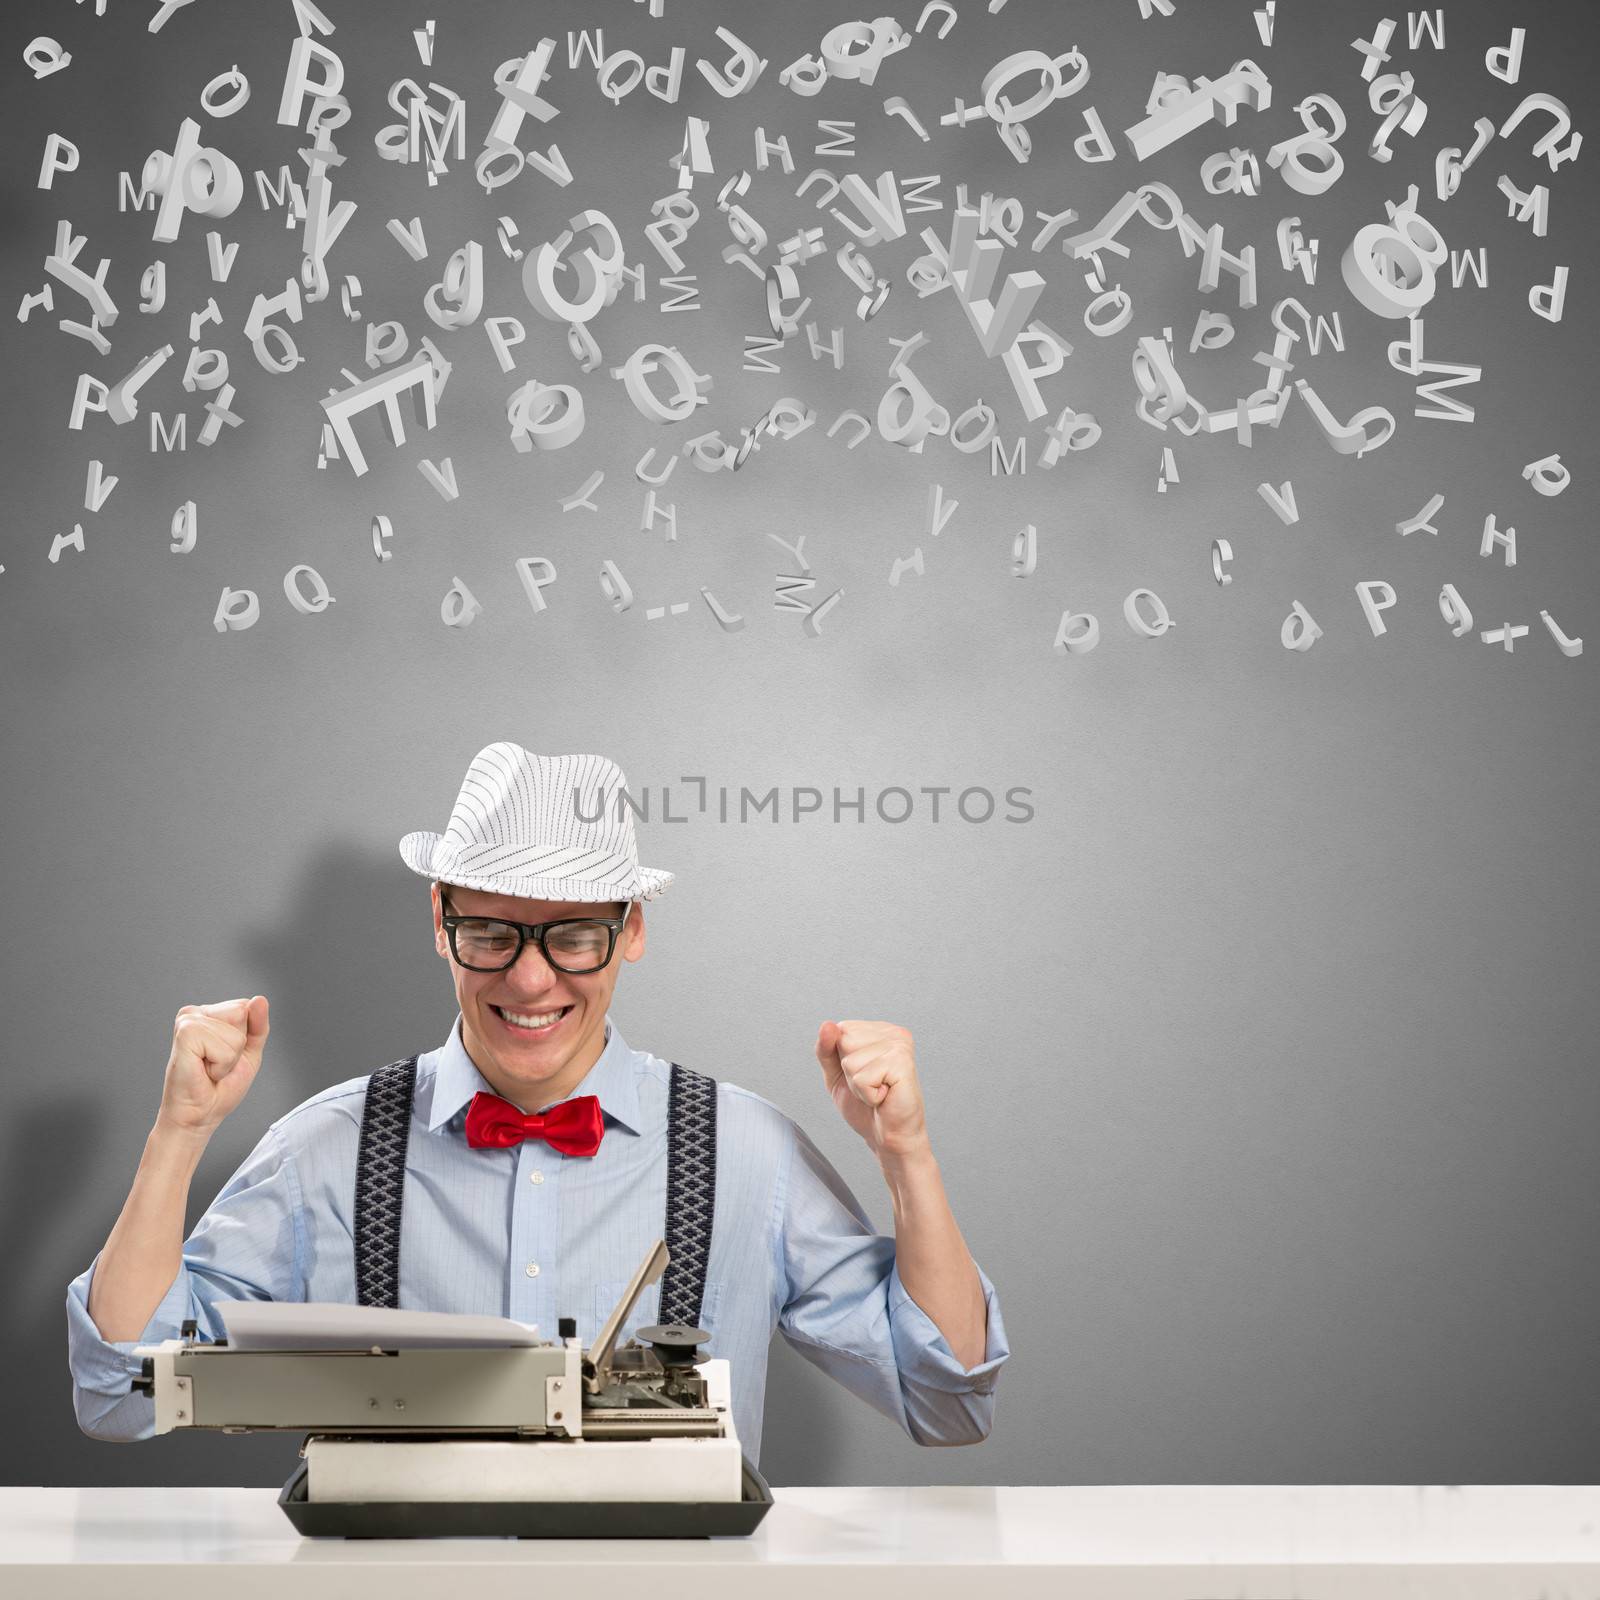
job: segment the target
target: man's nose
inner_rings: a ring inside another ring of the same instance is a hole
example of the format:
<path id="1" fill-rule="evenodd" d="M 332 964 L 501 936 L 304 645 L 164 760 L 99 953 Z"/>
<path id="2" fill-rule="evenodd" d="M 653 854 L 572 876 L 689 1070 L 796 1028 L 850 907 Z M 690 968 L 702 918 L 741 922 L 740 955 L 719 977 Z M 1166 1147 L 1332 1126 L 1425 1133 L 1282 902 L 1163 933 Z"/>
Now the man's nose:
<path id="1" fill-rule="evenodd" d="M 536 940 L 530 938 L 526 940 L 516 960 L 507 972 L 507 976 L 519 990 L 529 993 L 540 993 L 558 983 L 561 975 L 546 960 Z"/>

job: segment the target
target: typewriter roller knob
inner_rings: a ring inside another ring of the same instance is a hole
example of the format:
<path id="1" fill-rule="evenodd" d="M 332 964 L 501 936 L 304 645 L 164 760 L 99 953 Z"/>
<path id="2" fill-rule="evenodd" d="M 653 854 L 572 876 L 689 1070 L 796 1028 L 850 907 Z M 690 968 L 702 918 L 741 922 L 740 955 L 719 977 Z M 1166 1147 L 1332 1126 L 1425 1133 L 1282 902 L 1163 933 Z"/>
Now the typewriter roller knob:
<path id="1" fill-rule="evenodd" d="M 700 1328 L 683 1324 L 648 1325 L 637 1330 L 637 1336 L 650 1344 L 664 1368 L 691 1367 L 700 1359 L 696 1348 L 709 1342 L 709 1332 Z"/>

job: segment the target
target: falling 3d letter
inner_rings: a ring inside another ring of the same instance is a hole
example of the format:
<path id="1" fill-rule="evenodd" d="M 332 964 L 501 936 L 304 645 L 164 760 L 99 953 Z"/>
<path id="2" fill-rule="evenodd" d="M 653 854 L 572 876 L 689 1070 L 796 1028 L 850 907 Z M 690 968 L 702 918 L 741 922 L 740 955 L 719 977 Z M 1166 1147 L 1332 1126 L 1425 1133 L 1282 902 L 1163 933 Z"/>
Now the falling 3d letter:
<path id="1" fill-rule="evenodd" d="M 507 419 L 511 429 L 511 441 L 519 453 L 526 453 L 533 447 L 546 451 L 564 448 L 581 436 L 587 421 L 582 393 L 570 385 L 548 385 L 532 380 L 513 393 L 508 401 Z"/>
<path id="2" fill-rule="evenodd" d="M 909 367 L 903 367 L 880 400 L 876 420 L 879 433 L 888 442 L 901 445 L 913 453 L 920 453 L 929 436 L 942 437 L 950 432 L 951 420 L 948 410 L 937 403 Z"/>
<path id="3" fill-rule="evenodd" d="M 1561 462 L 1560 454 L 1553 454 L 1524 466 L 1522 476 L 1540 494 L 1549 497 L 1558 496 L 1570 485 L 1571 471 Z"/>
<path id="4" fill-rule="evenodd" d="M 1403 537 L 1418 531 L 1425 531 L 1432 535 L 1437 536 L 1439 530 L 1431 525 L 1431 520 L 1437 513 L 1444 503 L 1443 493 L 1435 493 L 1414 517 L 1395 523 L 1396 532 Z"/>
<path id="5" fill-rule="evenodd" d="M 1508 567 L 1516 565 L 1515 527 L 1508 527 L 1502 531 L 1496 527 L 1494 514 L 1490 512 L 1485 519 L 1480 546 L 1480 557 L 1489 557 L 1497 544 L 1505 551 L 1504 565 Z"/>
<path id="6" fill-rule="evenodd" d="M 1287 481 L 1277 490 L 1268 481 L 1258 485 L 1258 492 L 1285 525 L 1291 525 L 1297 522 L 1299 515 L 1295 500 L 1292 483 Z"/>
<path id="7" fill-rule="evenodd" d="M 608 559 L 604 562 L 600 577 L 600 584 L 603 592 L 612 603 L 612 609 L 619 614 L 629 609 L 633 601 L 633 595 L 630 587 L 615 564 Z"/>
<path id="8" fill-rule="evenodd" d="M 86 483 L 85 508 L 92 512 L 98 512 L 120 480 L 117 476 L 104 477 L 102 463 L 97 459 L 90 462 Z"/>
<path id="9" fill-rule="evenodd" d="M 1497 629 L 1485 630 L 1480 633 L 1480 637 L 1483 642 L 1502 642 L 1507 653 L 1514 651 L 1514 640 L 1527 635 L 1530 630 L 1527 625 L 1511 625 L 1507 624 Z"/>
<path id="10" fill-rule="evenodd" d="M 399 407 L 400 393 L 410 390 L 414 409 L 420 396 L 427 430 L 434 427 L 437 419 L 433 361 L 425 351 L 403 366 L 327 396 L 320 401 L 335 432 L 344 455 L 356 476 L 364 475 L 369 468 L 351 424 L 353 417 L 375 406 L 383 405 L 385 426 L 393 444 L 404 443 L 404 423 Z"/>
<path id="11" fill-rule="evenodd" d="M 441 620 L 449 627 L 467 627 L 484 609 L 460 577 L 453 577 L 451 588 L 447 592 L 441 604 Z"/>
<path id="12" fill-rule="evenodd" d="M 1142 161 L 1212 120 L 1232 127 L 1241 104 L 1260 112 L 1271 105 L 1271 84 L 1256 63 L 1243 59 L 1218 80 L 1197 79 L 1194 89 L 1176 94 L 1170 103 L 1163 104 L 1143 121 L 1124 131 L 1124 142 L 1137 161 Z"/>
<path id="13" fill-rule="evenodd" d="M 1148 638 L 1158 638 L 1176 625 L 1160 598 L 1150 589 L 1141 587 L 1133 590 L 1125 599 L 1123 607 L 1125 619 L 1132 630 Z M 1147 597 L 1153 608 L 1154 615 L 1148 622 L 1139 611 L 1139 600 Z"/>
<path id="14" fill-rule="evenodd" d="M 1583 643 L 1582 638 L 1568 638 L 1554 620 L 1548 610 L 1541 610 L 1540 617 L 1565 656 L 1574 657 L 1582 653 Z"/>
<path id="15" fill-rule="evenodd" d="M 177 509 L 171 520 L 170 529 L 172 541 L 168 552 L 176 554 L 188 553 L 194 549 L 197 539 L 197 518 L 196 503 L 190 499 Z"/>
<path id="16" fill-rule="evenodd" d="M 1342 454 L 1354 453 L 1358 459 L 1369 451 L 1379 448 L 1394 434 L 1396 424 L 1392 413 L 1379 406 L 1368 407 L 1352 416 L 1348 424 L 1340 424 L 1305 379 L 1296 379 L 1295 387 L 1311 410 L 1326 438 L 1335 451 Z M 1365 431 L 1369 423 L 1376 423 L 1380 430 L 1375 437 Z"/>
<path id="17" fill-rule="evenodd" d="M 259 619 L 260 612 L 258 596 L 251 590 L 236 591 L 224 586 L 213 620 L 214 630 L 224 634 L 230 631 L 243 631 L 255 625 Z M 234 604 L 243 601 L 243 609 L 235 611 Z"/>
<path id="18" fill-rule="evenodd" d="M 1100 630 L 1097 618 L 1093 614 L 1063 612 L 1052 646 L 1057 653 L 1085 654 L 1094 649 L 1100 639 Z"/>
<path id="19" fill-rule="evenodd" d="M 519 176 L 528 159 L 518 145 L 521 125 L 526 114 L 546 122 L 558 114 L 558 109 L 540 97 L 537 90 L 548 75 L 548 66 L 556 45 L 555 39 L 546 37 L 527 55 L 502 62 L 494 74 L 495 87 L 502 98 L 475 166 L 476 178 L 488 193 Z M 559 151 L 552 145 L 549 162 L 540 166 L 559 164 Z M 496 163 L 510 159 L 510 170 L 496 168 Z"/>
<path id="20" fill-rule="evenodd" d="M 482 311 L 484 288 L 481 244 L 470 241 L 449 257 L 441 282 L 430 287 L 425 296 L 424 305 L 428 316 L 439 327 L 450 330 L 469 325 L 475 321 Z"/>
<path id="21" fill-rule="evenodd" d="M 685 420 L 698 407 L 708 403 L 707 391 L 713 386 L 710 375 L 698 374 L 676 348 L 653 342 L 638 347 L 622 366 L 610 369 L 611 376 L 624 382 L 628 394 L 640 414 L 653 421 L 669 423 Z M 647 374 L 662 371 L 677 385 L 670 401 L 659 400 L 647 381 Z"/>
<path id="22" fill-rule="evenodd" d="M 1418 188 L 1411 184 L 1406 202 L 1399 206 L 1387 201 L 1389 224 L 1368 224 L 1358 231 L 1340 262 L 1345 282 L 1357 299 L 1377 315 L 1388 318 L 1412 317 L 1432 299 L 1436 288 L 1435 269 L 1448 257 L 1448 249 L 1438 232 L 1415 212 Z"/>
<path id="23" fill-rule="evenodd" d="M 1034 524 L 1028 523 L 1013 537 L 1011 552 L 1011 576 L 1021 578 L 1030 576 L 1035 572 L 1037 564 L 1037 530 Z"/>
<path id="24" fill-rule="evenodd" d="M 314 567 L 302 563 L 291 568 L 285 575 L 283 582 L 286 597 L 295 610 L 305 615 L 319 614 L 335 601 L 324 580 Z M 302 594 L 299 585 L 300 574 L 308 574 L 313 581 L 313 593 L 308 597 Z"/>
<path id="25" fill-rule="evenodd" d="M 1383 580 L 1359 581 L 1355 586 L 1362 607 L 1374 636 L 1380 636 L 1388 631 L 1380 613 L 1396 604 L 1396 594 L 1392 586 Z"/>
<path id="26" fill-rule="evenodd" d="M 47 136 L 37 184 L 39 189 L 52 189 L 54 176 L 58 173 L 69 173 L 78 170 L 80 158 L 78 145 L 53 132 Z"/>
<path id="27" fill-rule="evenodd" d="M 1453 584 L 1446 583 L 1442 587 L 1438 602 L 1441 614 L 1445 621 L 1451 624 L 1454 637 L 1463 637 L 1471 630 L 1473 622 L 1472 613 Z"/>
<path id="28" fill-rule="evenodd" d="M 447 456 L 438 464 L 424 458 L 417 463 L 419 472 L 436 490 L 445 501 L 456 501 L 459 497 L 459 489 L 451 458 Z"/>
<path id="29" fill-rule="evenodd" d="M 1554 270 L 1553 282 L 1549 285 L 1534 285 L 1530 288 L 1528 297 L 1530 308 L 1538 315 L 1551 322 L 1558 322 L 1562 319 L 1569 269 L 1564 265 L 1557 265 Z"/>
<path id="30" fill-rule="evenodd" d="M 1519 76 L 1526 31 L 1525 27 L 1512 27 L 1509 45 L 1505 47 L 1492 47 L 1486 52 L 1485 66 L 1492 75 L 1510 84 L 1516 84 Z"/>
<path id="31" fill-rule="evenodd" d="M 73 58 L 56 40 L 48 36 L 37 36 L 23 50 L 23 59 L 37 81 L 67 67 Z"/>
<path id="32" fill-rule="evenodd" d="M 549 609 L 541 591 L 555 582 L 557 578 L 557 571 L 552 562 L 543 557 L 525 557 L 517 560 L 515 566 L 525 594 L 533 611 L 537 613 Z M 542 570 L 537 577 L 534 571 L 536 567 Z"/>
<path id="33" fill-rule="evenodd" d="M 1281 644 L 1287 649 L 1300 652 L 1308 651 L 1322 635 L 1323 631 L 1300 602 L 1293 599 L 1291 613 L 1285 620 L 1280 631 Z"/>
<path id="34" fill-rule="evenodd" d="M 527 253 L 523 263 L 522 278 L 525 295 L 544 318 L 569 324 L 587 322 L 616 298 L 625 257 L 624 247 L 615 226 L 604 213 L 588 209 L 569 219 L 567 231 Z M 556 270 L 563 265 L 572 267 L 578 283 L 576 298 L 570 298 L 557 283 Z M 577 235 L 586 232 L 596 234 L 599 245 L 588 243 L 566 263 L 561 254 Z"/>

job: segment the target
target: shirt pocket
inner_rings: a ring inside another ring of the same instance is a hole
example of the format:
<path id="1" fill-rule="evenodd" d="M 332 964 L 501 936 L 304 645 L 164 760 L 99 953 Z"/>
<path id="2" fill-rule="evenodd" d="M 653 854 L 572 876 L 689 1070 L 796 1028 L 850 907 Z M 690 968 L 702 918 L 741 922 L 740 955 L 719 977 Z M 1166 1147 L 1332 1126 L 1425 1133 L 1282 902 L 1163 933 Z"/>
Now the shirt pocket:
<path id="1" fill-rule="evenodd" d="M 655 1325 L 660 1321 L 659 1312 L 661 1284 L 660 1280 L 646 1286 L 619 1331 L 617 1343 L 621 1345 L 634 1336 L 638 1328 Z M 590 1328 L 584 1338 L 585 1346 L 591 1345 L 605 1321 L 625 1293 L 630 1280 L 620 1279 L 596 1284 L 594 1291 Z M 708 1279 L 704 1287 L 698 1326 L 711 1335 L 711 1340 L 702 1349 L 708 1354 L 716 1354 L 718 1318 L 722 1300 L 722 1282 Z"/>

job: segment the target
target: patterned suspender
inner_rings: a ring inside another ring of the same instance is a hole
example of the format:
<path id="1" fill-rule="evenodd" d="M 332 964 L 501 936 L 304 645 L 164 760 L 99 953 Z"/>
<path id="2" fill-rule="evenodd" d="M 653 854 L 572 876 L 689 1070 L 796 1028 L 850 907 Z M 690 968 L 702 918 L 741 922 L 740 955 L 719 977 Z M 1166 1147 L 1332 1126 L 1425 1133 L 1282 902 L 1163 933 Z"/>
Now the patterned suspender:
<path id="1" fill-rule="evenodd" d="M 417 1060 L 416 1056 L 387 1065 L 370 1075 L 359 1142 L 354 1205 L 354 1243 L 356 1285 L 359 1305 L 397 1308 L 401 1211 Z"/>
<path id="2" fill-rule="evenodd" d="M 660 1285 L 659 1323 L 697 1326 L 702 1304 L 715 1205 L 717 1093 L 715 1080 L 672 1063 L 669 1088 L 668 1163 L 664 1236 L 670 1257 Z"/>
<path id="3" fill-rule="evenodd" d="M 661 1282 L 659 1321 L 697 1326 L 701 1310 L 714 1221 L 716 1165 L 716 1080 L 672 1063 L 669 1089 L 668 1166 L 664 1236 L 671 1259 Z M 369 1079 L 358 1149 L 354 1209 L 355 1279 L 359 1304 L 398 1308 L 400 1226 L 417 1056 L 379 1068 Z"/>

